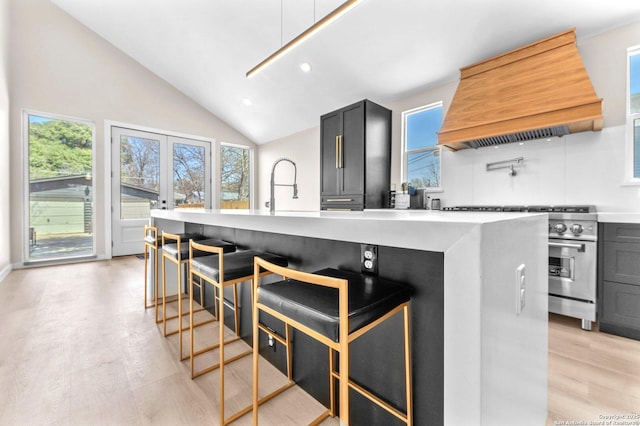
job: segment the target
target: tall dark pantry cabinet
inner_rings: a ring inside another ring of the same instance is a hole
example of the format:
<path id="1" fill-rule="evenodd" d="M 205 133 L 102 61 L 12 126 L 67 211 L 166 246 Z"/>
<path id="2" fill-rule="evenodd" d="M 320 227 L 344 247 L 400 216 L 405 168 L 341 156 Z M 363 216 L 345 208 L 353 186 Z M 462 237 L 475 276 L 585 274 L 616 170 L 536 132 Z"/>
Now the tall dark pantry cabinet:
<path id="1" fill-rule="evenodd" d="M 362 210 L 366 208 L 386 208 L 388 203 L 387 199 L 390 186 L 391 124 L 391 111 L 368 100 L 364 100 L 321 116 L 321 210 Z"/>

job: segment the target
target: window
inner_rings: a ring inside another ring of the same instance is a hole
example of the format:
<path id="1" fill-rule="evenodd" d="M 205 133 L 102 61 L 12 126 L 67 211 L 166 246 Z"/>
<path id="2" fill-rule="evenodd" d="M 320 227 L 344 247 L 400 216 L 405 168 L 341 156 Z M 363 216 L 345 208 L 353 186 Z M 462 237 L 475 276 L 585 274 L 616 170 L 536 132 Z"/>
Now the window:
<path id="1" fill-rule="evenodd" d="M 441 149 L 437 144 L 437 133 L 440 129 L 442 124 L 442 103 L 438 102 L 411 110 L 402 113 L 403 123 L 404 171 L 403 176 L 409 184 L 417 188 L 424 188 L 428 190 L 441 190 Z"/>
<path id="2" fill-rule="evenodd" d="M 221 144 L 220 151 L 220 168 L 221 172 L 220 183 L 221 187 L 220 194 L 220 209 L 250 209 L 251 173 L 251 151 L 249 147 L 231 145 L 225 144 Z"/>
<path id="3" fill-rule="evenodd" d="M 630 136 L 631 156 L 631 171 L 630 176 L 633 180 L 640 179 L 640 46 L 629 50 L 628 63 L 628 117 L 627 121 L 630 128 L 629 132 Z"/>
<path id="4" fill-rule="evenodd" d="M 93 174 L 94 161 L 93 146 L 95 129 L 93 123 L 46 114 L 24 112 L 25 128 L 27 185 L 26 194 L 24 240 L 26 261 L 50 260 L 95 255 L 94 237 Z"/>

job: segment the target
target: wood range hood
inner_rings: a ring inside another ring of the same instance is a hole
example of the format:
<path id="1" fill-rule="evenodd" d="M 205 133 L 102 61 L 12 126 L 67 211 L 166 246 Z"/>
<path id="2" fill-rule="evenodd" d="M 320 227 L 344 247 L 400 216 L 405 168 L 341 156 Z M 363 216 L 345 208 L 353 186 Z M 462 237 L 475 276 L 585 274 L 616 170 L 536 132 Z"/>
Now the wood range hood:
<path id="1" fill-rule="evenodd" d="M 438 136 L 438 144 L 453 150 L 481 147 L 558 136 L 585 131 L 600 131 L 603 125 L 602 99 L 597 97 L 577 49 L 575 28 L 461 69 L 460 81 Z"/>

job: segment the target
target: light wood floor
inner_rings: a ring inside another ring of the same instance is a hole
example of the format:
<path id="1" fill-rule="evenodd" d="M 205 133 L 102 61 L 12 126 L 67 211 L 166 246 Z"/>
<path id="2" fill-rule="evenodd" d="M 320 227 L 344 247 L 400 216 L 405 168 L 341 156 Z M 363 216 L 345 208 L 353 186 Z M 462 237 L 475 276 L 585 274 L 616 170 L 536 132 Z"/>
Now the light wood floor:
<path id="1" fill-rule="evenodd" d="M 111 424 L 205 425 L 218 424 L 218 376 L 215 371 L 195 380 L 190 379 L 188 361 L 178 362 L 178 339 L 176 335 L 165 338 L 153 320 L 153 309 L 143 310 L 142 261 L 133 256 L 114 260 L 13 271 L 0 285 L 0 425 L 58 424 L 62 425 Z M 550 319 L 549 348 L 549 425 L 555 425 L 554 420 L 597 421 L 600 415 L 640 413 L 640 342 L 601 333 L 580 331 L 578 321 L 552 315 Z M 295 386 L 278 398 L 260 408 L 261 425 L 293 425 L 306 424 L 324 410 L 322 406 Z M 227 411 L 250 403 L 251 358 L 244 358 L 227 369 Z M 265 393 L 281 384 L 284 377 L 265 362 L 261 371 L 261 393 Z M 204 345 L 206 336 L 214 336 L 215 323 L 199 329 L 199 345 Z M 234 424 L 250 425 L 250 416 L 246 416 Z M 324 425 L 337 425 L 337 419 L 328 419 Z"/>
<path id="2" fill-rule="evenodd" d="M 550 314 L 549 332 L 548 403 L 549 418 L 546 425 L 557 425 L 559 420 L 579 422 L 586 424 L 598 424 L 604 420 L 617 420 L 606 416 L 620 416 L 619 422 L 629 421 L 631 425 L 640 425 L 640 341 L 625 338 L 596 331 L 585 331 L 580 329 L 580 320 L 556 315 Z"/>

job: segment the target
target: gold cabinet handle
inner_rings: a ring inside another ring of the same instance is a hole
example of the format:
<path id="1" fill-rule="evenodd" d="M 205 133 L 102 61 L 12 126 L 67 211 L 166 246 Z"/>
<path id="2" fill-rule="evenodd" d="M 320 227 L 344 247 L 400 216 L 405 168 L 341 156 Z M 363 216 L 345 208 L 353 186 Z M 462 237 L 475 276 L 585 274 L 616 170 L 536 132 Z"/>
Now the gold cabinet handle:
<path id="1" fill-rule="evenodd" d="M 328 208 L 325 210 L 330 211 L 352 211 L 352 209 L 346 208 Z"/>
<path id="2" fill-rule="evenodd" d="M 343 154 L 343 137 L 341 134 L 339 137 L 339 159 L 340 157 L 339 164 L 339 168 L 343 168 L 344 167 Z"/>
<path id="3" fill-rule="evenodd" d="M 335 138 L 335 166 L 337 170 L 339 167 L 339 141 L 340 135 L 337 135 Z"/>
<path id="4" fill-rule="evenodd" d="M 338 199 L 327 199 L 326 202 L 351 202 L 354 200 L 350 198 L 340 198 Z"/>

